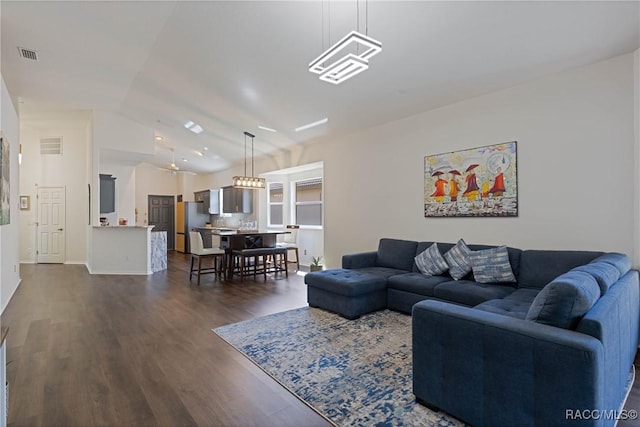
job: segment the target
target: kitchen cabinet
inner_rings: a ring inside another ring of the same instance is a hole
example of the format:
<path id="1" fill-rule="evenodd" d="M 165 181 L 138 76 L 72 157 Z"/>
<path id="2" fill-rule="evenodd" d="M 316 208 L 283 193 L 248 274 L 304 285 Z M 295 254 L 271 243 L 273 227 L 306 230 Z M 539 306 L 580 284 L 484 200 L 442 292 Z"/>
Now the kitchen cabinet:
<path id="1" fill-rule="evenodd" d="M 213 214 L 220 214 L 220 190 L 216 189 L 210 189 L 208 190 L 194 192 L 194 200 L 197 202 L 202 202 L 202 209 L 204 213 Z"/>
<path id="2" fill-rule="evenodd" d="M 111 213 L 115 212 L 115 182 L 116 178 L 111 175 L 101 174 L 99 175 L 100 181 L 100 213 Z"/>
<path id="3" fill-rule="evenodd" d="M 255 190 L 247 189 L 240 189 L 229 186 L 222 189 L 223 193 L 222 199 L 223 203 L 223 207 L 222 209 L 223 213 L 252 213 L 253 203 L 253 194 Z"/>

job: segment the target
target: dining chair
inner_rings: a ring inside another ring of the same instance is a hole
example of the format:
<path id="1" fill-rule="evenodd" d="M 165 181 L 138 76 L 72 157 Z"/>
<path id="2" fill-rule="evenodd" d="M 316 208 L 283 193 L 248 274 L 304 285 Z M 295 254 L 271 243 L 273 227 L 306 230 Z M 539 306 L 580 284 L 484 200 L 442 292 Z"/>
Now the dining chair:
<path id="1" fill-rule="evenodd" d="M 218 276 L 222 275 L 226 279 L 225 268 L 225 251 L 219 248 L 220 244 L 220 236 L 212 235 L 212 248 L 204 248 L 202 236 L 198 231 L 190 231 L 189 233 L 191 256 L 190 276 L 189 277 L 190 281 L 195 273 L 197 276 L 197 285 L 200 286 L 200 276 L 203 274 L 209 274 L 213 273 Z M 202 267 L 202 259 L 213 258 L 213 267 Z M 194 262 L 196 258 L 198 259 L 197 268 L 194 268 Z"/>
<path id="2" fill-rule="evenodd" d="M 289 251 L 294 251 L 296 257 L 295 261 L 293 260 L 287 261 L 287 263 L 296 263 L 297 270 L 299 270 L 299 255 L 298 238 L 298 234 L 300 227 L 299 225 L 286 225 L 286 230 L 290 233 L 284 234 L 283 241 L 278 243 L 277 246 L 281 248 L 285 248 Z"/>

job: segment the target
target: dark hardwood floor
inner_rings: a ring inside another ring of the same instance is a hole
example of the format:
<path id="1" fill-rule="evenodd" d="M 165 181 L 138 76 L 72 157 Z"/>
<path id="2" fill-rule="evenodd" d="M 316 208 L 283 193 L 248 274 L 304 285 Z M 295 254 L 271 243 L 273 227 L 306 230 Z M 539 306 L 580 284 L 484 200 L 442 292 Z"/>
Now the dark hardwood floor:
<path id="1" fill-rule="evenodd" d="M 23 280 L 2 316 L 2 325 L 10 327 L 7 345 L 7 374 L 10 385 L 9 426 L 100 426 L 151 425 L 174 426 L 192 425 L 209 426 L 329 426 L 326 421 L 292 395 L 210 330 L 215 327 L 306 305 L 306 288 L 301 277 L 291 273 L 288 278 L 225 283 L 203 275 L 201 287 L 187 281 L 189 257 L 178 253 L 170 253 L 168 270 L 149 276 L 91 276 L 82 265 L 21 265 L 21 273 Z M 626 405 L 627 409 L 640 409 L 640 379 L 637 379 Z M 639 426 L 637 419 L 619 422 L 618 427 Z"/>
<path id="2" fill-rule="evenodd" d="M 99 426 L 152 425 L 175 426 L 191 425 L 212 426 L 323 426 L 330 425 L 210 330 L 215 327 L 306 305 L 306 288 L 301 277 L 290 273 L 289 279 L 247 280 L 242 284 L 214 281 L 212 275 L 203 276 L 200 288 L 188 281 L 188 255 L 170 253 L 169 270 L 149 276 L 91 276 L 83 265 L 21 265 L 22 282 L 2 317 L 2 324 L 10 327 L 7 345 L 7 376 L 10 383 L 9 426 Z"/>

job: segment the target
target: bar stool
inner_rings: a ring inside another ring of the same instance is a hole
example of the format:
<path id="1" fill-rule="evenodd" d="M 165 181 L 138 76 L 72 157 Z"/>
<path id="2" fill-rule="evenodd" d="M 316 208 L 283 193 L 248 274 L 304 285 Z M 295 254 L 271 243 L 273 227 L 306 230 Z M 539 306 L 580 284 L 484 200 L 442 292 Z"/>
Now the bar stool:
<path id="1" fill-rule="evenodd" d="M 252 275 L 256 277 L 260 272 L 266 282 L 268 272 L 275 272 L 284 271 L 288 278 L 288 273 L 286 269 L 278 266 L 282 265 L 286 266 L 287 254 L 286 248 L 272 247 L 265 248 L 255 248 L 236 250 L 231 251 L 235 264 L 232 271 L 237 271 L 240 276 L 241 284 L 245 276 Z M 274 259 L 273 268 L 269 270 L 268 263 L 268 259 Z M 284 263 L 282 264 L 280 257 L 283 257 Z M 261 268 L 257 269 L 260 264 Z M 239 260 L 239 265 L 236 264 Z"/>
<path id="2" fill-rule="evenodd" d="M 220 243 L 220 237 L 218 236 L 212 235 L 212 248 L 204 248 L 201 233 L 194 231 L 189 232 L 191 259 L 190 273 L 189 277 L 190 281 L 195 273 L 197 276 L 197 285 L 200 286 L 200 276 L 203 274 L 215 274 L 218 276 L 222 275 L 226 278 L 224 263 L 225 252 L 223 249 L 219 249 Z M 202 267 L 202 258 L 213 258 L 213 267 Z M 197 257 L 198 261 L 197 269 L 194 268 L 194 262 Z"/>

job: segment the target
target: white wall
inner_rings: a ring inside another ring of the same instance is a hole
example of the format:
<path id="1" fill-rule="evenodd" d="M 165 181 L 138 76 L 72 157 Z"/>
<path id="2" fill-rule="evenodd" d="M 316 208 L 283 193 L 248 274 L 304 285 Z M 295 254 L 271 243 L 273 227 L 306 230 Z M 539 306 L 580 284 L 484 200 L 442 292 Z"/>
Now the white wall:
<path id="1" fill-rule="evenodd" d="M 66 250 L 65 263 L 73 263 L 86 264 L 86 237 L 89 214 L 88 201 L 88 187 L 89 179 L 85 165 L 90 144 L 88 131 L 92 114 L 85 111 L 68 111 L 55 113 L 23 115 L 20 120 L 20 141 L 22 145 L 23 159 L 20 169 L 20 195 L 30 196 L 31 206 L 29 210 L 19 211 L 20 219 L 20 261 L 29 263 L 36 262 L 37 187 L 65 186 L 66 204 L 65 233 L 65 246 Z M 46 137 L 62 137 L 62 155 L 40 155 L 40 139 Z"/>
<path id="2" fill-rule="evenodd" d="M 175 196 L 178 192 L 178 178 L 179 174 L 173 175 L 165 171 L 160 170 L 156 166 L 145 163 L 136 166 L 136 172 L 135 195 L 136 200 L 135 204 L 137 213 L 136 218 L 136 225 L 146 226 L 148 223 L 148 195 L 154 195 Z M 193 192 L 191 192 L 191 200 L 193 199 Z"/>
<path id="3" fill-rule="evenodd" d="M 620 251 L 633 256 L 635 266 L 640 265 L 634 233 L 634 200 L 638 191 L 634 170 L 634 94 L 634 55 L 629 54 L 541 79 L 328 141 L 317 141 L 279 157 L 258 160 L 255 167 L 258 174 L 306 163 L 324 161 L 325 257 L 328 268 L 340 266 L 342 254 L 376 249 L 379 238 L 386 237 L 453 242 L 462 237 L 471 243 L 504 244 L 522 248 Z M 423 156 L 505 142 L 518 140 L 519 218 L 423 218 Z M 228 182 L 235 170 L 217 173 L 214 180 Z M 293 165 L 286 159 L 296 159 Z"/>
<path id="4" fill-rule="evenodd" d="M 18 119 L 16 108 L 1 75 L 0 76 L 1 85 L 0 90 L 0 129 L 3 133 L 3 137 L 9 141 L 10 145 L 10 224 L 0 226 L 0 312 L 4 311 L 10 299 L 20 283 L 19 256 L 18 238 L 20 225 L 20 220 L 18 207 L 20 179 L 18 161 L 19 141 L 20 137 Z"/>
<path id="5" fill-rule="evenodd" d="M 106 215 L 110 220 L 110 225 L 117 225 L 117 218 L 127 218 L 132 224 L 135 220 L 135 182 L 136 178 L 135 167 L 148 155 L 153 155 L 155 149 L 153 129 L 141 125 L 123 116 L 110 112 L 97 110 L 93 112 L 92 133 L 92 167 L 91 178 L 95 196 L 92 199 L 92 225 L 99 225 L 100 214 L 99 209 L 99 174 L 111 174 L 116 177 L 115 186 L 116 195 L 115 204 L 116 213 Z"/>

